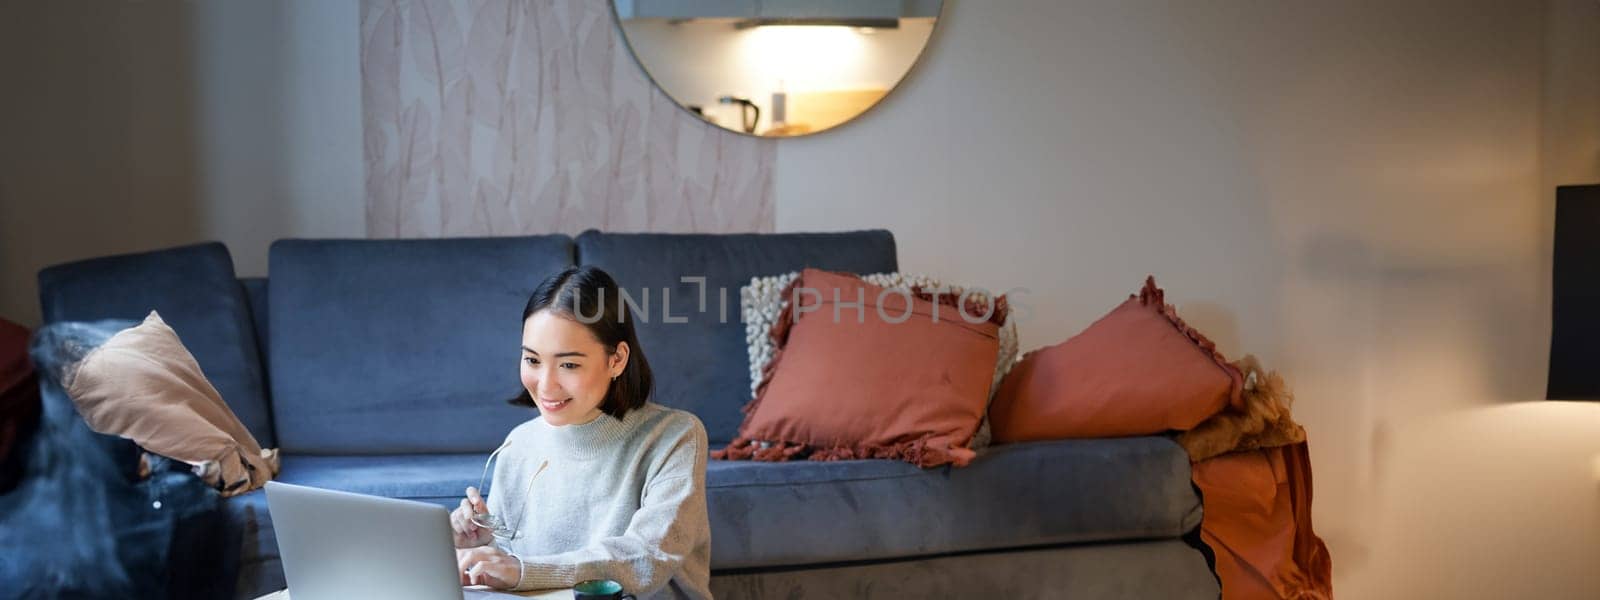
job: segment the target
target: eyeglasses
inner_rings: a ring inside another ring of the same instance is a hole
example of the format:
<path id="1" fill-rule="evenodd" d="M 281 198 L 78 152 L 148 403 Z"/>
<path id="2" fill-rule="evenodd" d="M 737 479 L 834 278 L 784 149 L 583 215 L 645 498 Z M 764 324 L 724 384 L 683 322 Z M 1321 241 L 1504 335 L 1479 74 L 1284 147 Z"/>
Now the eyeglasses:
<path id="1" fill-rule="evenodd" d="M 516 538 L 519 532 L 517 527 L 510 525 L 502 515 L 485 512 L 474 514 L 471 521 L 479 526 L 489 529 L 504 551 L 506 542 Z M 497 455 L 512 443 L 508 440 L 488 456 L 477 489 L 481 492 L 491 465 Z M 548 465 L 548 460 L 542 462 L 539 468 L 529 480 L 527 490 L 531 492 L 532 484 Z"/>

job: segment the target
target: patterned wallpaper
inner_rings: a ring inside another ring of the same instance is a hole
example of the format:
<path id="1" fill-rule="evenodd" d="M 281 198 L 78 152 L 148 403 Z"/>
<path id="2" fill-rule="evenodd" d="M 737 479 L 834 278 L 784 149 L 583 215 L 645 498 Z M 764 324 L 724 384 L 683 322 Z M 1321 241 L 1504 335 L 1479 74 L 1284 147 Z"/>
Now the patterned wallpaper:
<path id="1" fill-rule="evenodd" d="M 540 233 L 576 233 L 591 227 L 616 231 L 708 232 L 773 231 L 774 224 L 773 182 L 774 142 L 727 133 L 686 113 L 652 85 L 631 56 L 614 23 L 607 0 L 361 0 L 361 56 L 367 231 L 370 237 L 422 237 Z"/>

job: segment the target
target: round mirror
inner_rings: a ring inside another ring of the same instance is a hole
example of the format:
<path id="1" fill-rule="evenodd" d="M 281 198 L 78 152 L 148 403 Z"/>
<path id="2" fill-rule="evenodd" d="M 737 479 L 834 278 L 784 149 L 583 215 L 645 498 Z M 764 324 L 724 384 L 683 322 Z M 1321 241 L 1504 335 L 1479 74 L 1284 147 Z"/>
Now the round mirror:
<path id="1" fill-rule="evenodd" d="M 794 136 L 820 132 L 848 121 L 876 104 L 905 77 L 929 40 L 944 0 L 613 0 L 612 6 L 620 28 L 637 61 L 656 85 L 679 105 L 703 119 L 728 130 L 764 137 Z"/>

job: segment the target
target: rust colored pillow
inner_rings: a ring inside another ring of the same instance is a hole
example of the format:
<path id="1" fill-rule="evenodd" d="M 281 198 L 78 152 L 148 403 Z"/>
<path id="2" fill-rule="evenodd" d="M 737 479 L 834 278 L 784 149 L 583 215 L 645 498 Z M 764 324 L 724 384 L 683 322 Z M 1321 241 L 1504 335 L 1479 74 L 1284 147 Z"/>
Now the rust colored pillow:
<path id="1" fill-rule="evenodd" d="M 1028 353 L 1005 378 L 991 408 L 990 419 L 996 443 L 1049 439 L 1144 435 L 1191 428 L 1230 404 L 1240 404 L 1241 374 L 1216 351 L 1214 344 L 1178 318 L 1174 309 L 1164 303 L 1164 294 L 1149 277 L 1143 289 L 1079 334 L 1059 344 Z"/>
<path id="2" fill-rule="evenodd" d="M 746 406 L 739 437 L 713 458 L 780 461 L 804 457 L 816 460 L 871 458 L 900 459 L 926 467 L 950 464 L 965 466 L 976 454 L 968 447 L 983 418 L 999 349 L 998 330 L 1006 311 L 1004 301 L 996 301 L 994 310 L 956 309 L 957 299 L 940 295 L 938 304 L 907 290 L 886 290 L 852 275 L 807 269 L 784 292 L 791 300 L 771 330 L 777 350 L 754 400 Z"/>

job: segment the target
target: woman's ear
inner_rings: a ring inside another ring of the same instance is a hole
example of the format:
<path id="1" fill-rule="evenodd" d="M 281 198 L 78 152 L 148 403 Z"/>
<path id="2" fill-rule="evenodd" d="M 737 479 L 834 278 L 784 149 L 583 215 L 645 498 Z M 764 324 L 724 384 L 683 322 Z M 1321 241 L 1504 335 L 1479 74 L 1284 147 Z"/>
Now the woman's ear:
<path id="1" fill-rule="evenodd" d="M 615 350 L 610 357 L 609 366 L 610 378 L 615 379 L 623 373 L 627 365 L 629 357 L 629 347 L 626 341 L 618 343 Z"/>

